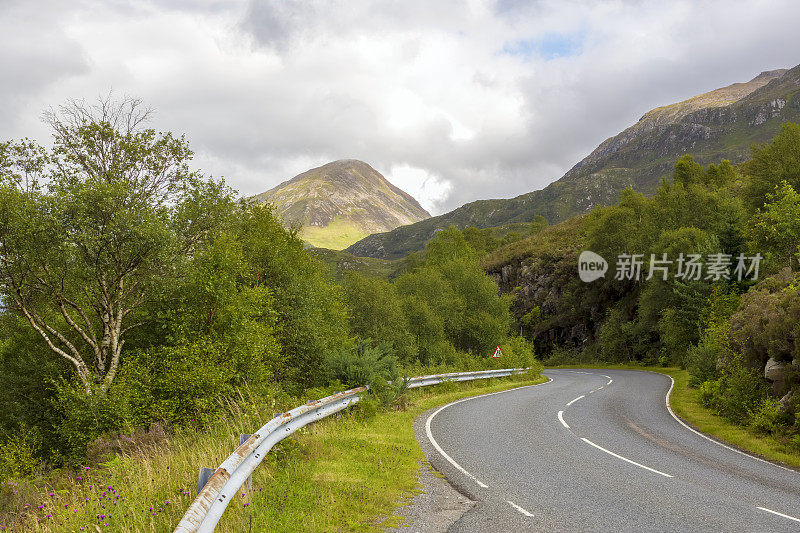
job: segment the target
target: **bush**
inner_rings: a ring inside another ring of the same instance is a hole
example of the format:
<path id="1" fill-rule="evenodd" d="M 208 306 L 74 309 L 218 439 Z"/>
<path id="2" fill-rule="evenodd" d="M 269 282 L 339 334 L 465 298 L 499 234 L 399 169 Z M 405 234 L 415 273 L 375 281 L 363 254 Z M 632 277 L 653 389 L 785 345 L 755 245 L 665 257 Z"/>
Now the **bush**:
<path id="1" fill-rule="evenodd" d="M 228 359 L 222 347 L 204 338 L 196 342 L 179 346 L 155 348 L 145 353 L 131 354 L 125 363 L 117 382 L 111 392 L 127 422 L 137 426 L 146 426 L 155 421 L 165 421 L 182 424 L 211 415 L 219 407 L 218 398 L 233 392 L 234 368 L 234 358 Z"/>
<path id="2" fill-rule="evenodd" d="M 699 388 L 699 400 L 703 406 L 713 410 L 718 397 L 720 396 L 722 387 L 721 380 L 717 379 L 715 380 L 709 380 L 702 383 Z"/>
<path id="3" fill-rule="evenodd" d="M 575 364 L 593 364 L 599 362 L 593 351 L 587 350 L 581 351 L 574 347 L 556 346 L 548 357 L 544 362 L 547 366 L 570 365 Z"/>
<path id="4" fill-rule="evenodd" d="M 0 445 L 0 479 L 7 480 L 18 478 L 23 478 L 31 475 L 39 468 L 39 462 L 36 458 L 37 447 L 34 443 L 35 439 L 34 435 L 29 431 L 23 431 L 12 436 Z"/>
<path id="5" fill-rule="evenodd" d="M 742 364 L 740 357 L 729 362 L 719 379 L 703 383 L 700 388 L 700 399 L 702 404 L 734 422 L 746 425 L 749 421 L 752 413 L 759 409 L 768 394 L 764 381 L 756 371 Z"/>
<path id="6" fill-rule="evenodd" d="M 686 356 L 685 366 L 690 374 L 690 385 L 696 386 L 715 379 L 718 377 L 717 363 L 719 354 L 719 348 L 712 343 L 702 342 L 697 346 L 692 347 L 688 352 Z"/>
<path id="7" fill-rule="evenodd" d="M 749 426 L 753 431 L 764 434 L 772 434 L 777 432 L 780 427 L 780 420 L 781 414 L 780 409 L 780 405 L 777 399 L 769 397 L 763 399 L 758 407 L 749 413 Z"/>
<path id="8" fill-rule="evenodd" d="M 65 462 L 71 464 L 85 463 L 87 456 L 87 445 L 105 433 L 118 430 L 124 425 L 127 412 L 127 406 L 120 396 L 110 393 L 106 395 L 98 394 L 87 395 L 78 383 L 63 381 L 58 386 L 58 393 L 54 401 L 54 407 L 59 416 L 60 420 L 55 428 L 55 432 L 60 442 L 50 459 L 57 464 Z"/>
<path id="9" fill-rule="evenodd" d="M 495 359 L 499 368 L 527 368 L 531 366 L 532 370 L 540 372 L 543 367 L 535 358 L 534 348 L 531 342 L 520 336 L 508 337 L 508 340 L 500 345 L 503 355 L 500 359 Z"/>
<path id="10" fill-rule="evenodd" d="M 398 380 L 398 358 L 391 353 L 391 344 L 384 342 L 373 346 L 370 340 L 360 341 L 355 347 L 344 347 L 338 350 L 327 352 L 325 358 L 329 380 L 338 380 L 349 388 L 353 388 L 367 385 L 381 388 L 385 382 Z"/>
<path id="11" fill-rule="evenodd" d="M 343 287 L 350 313 L 350 323 L 353 333 L 363 338 L 381 339 L 390 343 L 401 361 L 410 363 L 417 357 L 417 349 L 415 339 L 409 330 L 409 320 L 404 311 L 402 303 L 393 284 L 381 278 L 371 277 L 355 272 L 347 272 L 344 277 Z"/>

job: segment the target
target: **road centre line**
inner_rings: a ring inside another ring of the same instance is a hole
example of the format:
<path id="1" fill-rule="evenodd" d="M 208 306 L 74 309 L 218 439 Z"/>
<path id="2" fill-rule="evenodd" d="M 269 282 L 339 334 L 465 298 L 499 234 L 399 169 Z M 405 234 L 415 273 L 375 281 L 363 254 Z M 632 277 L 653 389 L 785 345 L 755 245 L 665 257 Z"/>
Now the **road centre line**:
<path id="1" fill-rule="evenodd" d="M 432 435 L 431 424 L 433 418 L 443 410 L 453 405 L 478 398 L 500 394 L 509 392 L 523 388 L 548 384 L 552 382 L 552 378 L 548 377 L 548 381 L 544 383 L 533 385 L 526 385 L 502 391 L 465 398 L 452 402 L 441 407 L 429 416 L 425 424 L 425 428 L 426 434 L 430 442 L 439 454 L 445 459 L 454 467 L 469 478 L 476 482 L 476 484 L 482 488 L 489 488 L 486 484 L 477 479 L 477 477 L 470 473 L 449 456 L 441 447 Z"/>
<path id="2" fill-rule="evenodd" d="M 508 503 L 515 509 L 522 514 L 528 517 L 534 517 L 534 514 L 531 513 L 526 510 L 513 502 L 509 500 L 507 500 L 507 504 Z"/>
<path id="3" fill-rule="evenodd" d="M 773 510 L 763 507 L 757 507 L 757 509 L 771 513 L 793 521 L 800 522 L 800 518 L 793 517 Z"/>
<path id="4" fill-rule="evenodd" d="M 558 418 L 561 423 L 565 428 L 570 429 L 570 426 L 564 421 L 563 417 L 563 413 L 564 411 L 563 410 L 558 412 Z"/>
<path id="5" fill-rule="evenodd" d="M 577 401 L 585 397 L 585 395 L 582 395 L 572 400 L 565 405 L 568 407 Z"/>
<path id="6" fill-rule="evenodd" d="M 646 466 L 624 457 L 619 455 L 596 444 L 588 439 L 581 437 L 581 440 L 594 447 L 612 456 L 629 463 L 644 469 L 650 471 L 668 478 L 672 478 L 673 476 L 657 470 Z"/>

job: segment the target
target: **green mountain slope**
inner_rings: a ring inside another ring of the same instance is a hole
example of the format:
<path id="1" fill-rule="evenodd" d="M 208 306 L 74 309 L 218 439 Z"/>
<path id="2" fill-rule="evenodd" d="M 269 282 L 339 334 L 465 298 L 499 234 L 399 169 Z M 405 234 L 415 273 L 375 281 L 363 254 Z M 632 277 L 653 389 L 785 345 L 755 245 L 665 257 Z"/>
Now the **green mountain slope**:
<path id="1" fill-rule="evenodd" d="M 354 255 L 393 259 L 421 249 L 434 233 L 451 225 L 461 228 L 469 226 L 488 227 L 531 220 L 537 213 L 543 216 L 552 224 L 574 215 L 587 212 L 595 206 L 613 204 L 624 187 L 631 187 L 648 195 L 654 192 L 663 175 L 670 173 L 676 158 L 688 153 L 704 164 L 726 159 L 736 163 L 747 159 L 751 144 L 767 141 L 776 135 L 782 122 L 800 120 L 800 65 L 788 71 L 784 69 L 765 72 L 746 83 L 739 83 L 691 98 L 682 102 L 654 109 L 643 116 L 636 124 L 604 142 L 557 181 L 540 190 L 509 199 L 481 200 L 467 204 L 451 212 L 385 233 L 371 235 L 346 249 Z"/>
<path id="2" fill-rule="evenodd" d="M 341 249 L 372 233 L 389 231 L 401 225 L 410 224 L 430 217 L 429 213 L 411 196 L 393 185 L 371 166 L 361 161 L 351 159 L 335 161 L 300 174 L 268 191 L 252 197 L 253 201 L 260 203 L 271 203 L 286 225 L 300 226 L 300 234 L 306 241 L 315 246 L 333 249 Z"/>

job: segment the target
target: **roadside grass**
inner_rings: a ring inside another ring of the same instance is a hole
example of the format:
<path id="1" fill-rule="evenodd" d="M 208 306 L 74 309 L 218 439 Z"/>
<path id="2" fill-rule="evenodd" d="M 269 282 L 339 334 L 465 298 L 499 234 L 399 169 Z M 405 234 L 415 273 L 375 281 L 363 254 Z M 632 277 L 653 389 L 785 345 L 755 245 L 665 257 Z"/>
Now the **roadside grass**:
<path id="1" fill-rule="evenodd" d="M 469 396 L 546 382 L 542 375 L 529 373 L 512 377 L 443 384 L 432 387 L 408 390 L 401 404 L 382 411 L 369 401 L 300 430 L 294 436 L 278 444 L 254 473 L 252 490 L 245 489 L 230 503 L 217 531 L 373 531 L 402 520 L 392 515 L 399 502 L 418 491 L 417 473 L 424 456 L 413 434 L 413 419 L 429 408 Z M 267 422 L 277 410 L 288 410 L 292 405 L 244 398 L 227 406 L 227 413 L 206 429 L 181 428 L 159 445 L 121 453 L 109 462 L 90 469 L 62 473 L 44 493 L 40 488 L 14 512 L 0 518 L 0 531 L 109 531 L 171 532 L 196 495 L 197 471 L 199 466 L 216 467 L 234 450 L 240 433 L 249 433 Z"/>
<path id="2" fill-rule="evenodd" d="M 689 386 L 689 375 L 688 371 L 672 367 L 625 365 L 577 364 L 573 365 L 560 365 L 547 368 L 585 368 L 641 370 L 655 372 L 671 376 L 675 382 L 670 398 L 670 405 L 677 416 L 696 429 L 726 444 L 755 455 L 800 470 L 800 453 L 787 444 L 772 436 L 758 434 L 745 427 L 737 425 L 718 415 L 701 404 L 698 389 Z"/>
<path id="3" fill-rule="evenodd" d="M 269 464 L 257 471 L 249 507 L 245 501 L 234 503 L 221 522 L 220 531 L 242 531 L 246 530 L 282 532 L 305 531 L 376 531 L 381 527 L 397 525 L 401 519 L 392 515 L 398 502 L 418 491 L 417 473 L 425 457 L 413 433 L 413 419 L 428 409 L 465 397 L 546 382 L 541 375 L 522 375 L 513 377 L 444 384 L 432 387 L 409 390 L 403 406 L 370 415 L 371 408 L 357 408 L 332 420 L 326 420 L 308 428 L 302 435 L 285 443 L 292 453 L 283 454 L 283 449 L 269 456 Z"/>

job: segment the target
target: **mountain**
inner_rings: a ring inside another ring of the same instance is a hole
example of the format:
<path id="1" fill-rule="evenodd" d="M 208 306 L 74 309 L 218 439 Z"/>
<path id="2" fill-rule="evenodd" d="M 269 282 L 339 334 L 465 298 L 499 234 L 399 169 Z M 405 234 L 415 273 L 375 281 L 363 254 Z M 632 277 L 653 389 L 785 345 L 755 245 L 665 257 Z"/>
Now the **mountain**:
<path id="1" fill-rule="evenodd" d="M 302 173 L 261 194 L 254 196 L 252 200 L 259 203 L 271 203 L 286 225 L 299 225 L 301 237 L 314 246 L 340 250 L 372 233 L 389 231 L 400 226 L 414 223 L 431 217 L 429 213 L 411 196 L 393 185 L 382 175 L 368 164 L 358 160 L 347 159 L 335 161 Z"/>
<path id="2" fill-rule="evenodd" d="M 552 224 L 599 206 L 613 204 L 626 186 L 649 195 L 653 194 L 663 176 L 670 173 L 677 158 L 688 153 L 701 163 L 707 164 L 725 159 L 738 163 L 748 158 L 751 144 L 767 141 L 775 136 L 783 122 L 800 122 L 800 65 L 789 70 L 783 69 L 763 72 L 748 82 L 735 84 L 693 97 L 685 101 L 651 110 L 632 126 L 604 142 L 557 181 L 540 190 L 509 199 L 481 200 L 464 205 L 451 212 L 385 233 L 371 235 L 346 249 L 354 255 L 394 259 L 422 249 L 435 232 L 451 225 L 461 228 L 469 226 L 486 227 L 529 221 L 538 213 Z"/>

